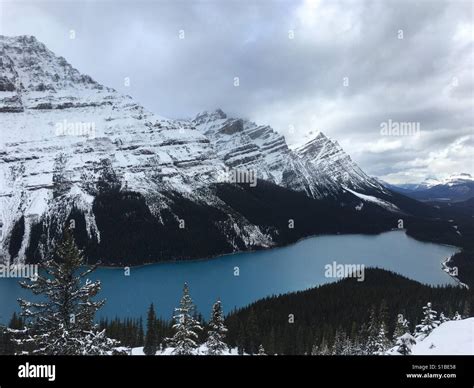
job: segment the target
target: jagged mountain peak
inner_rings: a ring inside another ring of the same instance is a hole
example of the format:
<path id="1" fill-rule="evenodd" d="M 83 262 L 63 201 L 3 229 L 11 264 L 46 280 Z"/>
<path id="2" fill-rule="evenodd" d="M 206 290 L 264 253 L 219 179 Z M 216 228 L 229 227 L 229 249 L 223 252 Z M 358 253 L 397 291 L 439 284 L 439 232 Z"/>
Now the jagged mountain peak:
<path id="1" fill-rule="evenodd" d="M 319 132 L 315 137 L 307 142 L 301 146 L 296 148 L 295 151 L 298 155 L 302 157 L 309 156 L 316 156 L 320 154 L 326 146 L 332 147 L 336 145 L 322 132 Z"/>
<path id="2" fill-rule="evenodd" d="M 46 49 L 46 46 L 42 43 L 37 40 L 35 36 L 29 35 L 8 36 L 4 35 L 0 35 L 0 41 L 1 43 L 5 43 L 9 45 L 19 44 L 24 46 L 31 45 L 36 45 L 41 46 Z"/>
<path id="3" fill-rule="evenodd" d="M 221 118 L 216 115 L 204 115 L 198 115 L 198 119 L 193 121 L 197 129 L 206 135 L 216 146 L 216 151 L 229 167 L 243 169 L 254 169 L 261 178 L 292 189 L 305 192 L 312 197 L 323 197 L 327 195 L 335 195 L 346 187 L 363 191 L 376 189 L 384 192 L 383 186 L 365 174 L 341 147 L 337 141 L 333 141 L 320 131 L 314 138 L 295 150 L 289 148 L 284 137 L 267 125 L 259 125 L 246 119 L 236 118 Z"/>
<path id="4" fill-rule="evenodd" d="M 103 87 L 89 76 L 82 74 L 68 63 L 63 57 L 57 56 L 33 36 L 18 36 L 14 37 L 0 36 L 0 50 L 1 60 L 0 65 L 1 73 L 0 91 L 35 92 L 47 92 L 52 93 L 66 89 L 100 89 Z"/>
<path id="5" fill-rule="evenodd" d="M 206 110 L 197 114 L 192 121 L 197 125 L 206 124 L 204 123 L 211 122 L 217 120 L 222 120 L 227 119 L 227 117 L 226 113 L 224 113 L 222 109 L 218 108 L 213 111 L 208 111 Z"/>
<path id="6" fill-rule="evenodd" d="M 308 165 L 310 170 L 316 170 L 321 175 L 329 178 L 330 181 L 337 186 L 341 185 L 348 188 L 358 190 L 373 190 L 384 191 L 383 187 L 377 180 L 370 177 L 361 170 L 360 168 L 342 148 L 337 141 L 333 141 L 322 132 L 319 132 L 316 137 L 294 150 L 296 155 Z"/>

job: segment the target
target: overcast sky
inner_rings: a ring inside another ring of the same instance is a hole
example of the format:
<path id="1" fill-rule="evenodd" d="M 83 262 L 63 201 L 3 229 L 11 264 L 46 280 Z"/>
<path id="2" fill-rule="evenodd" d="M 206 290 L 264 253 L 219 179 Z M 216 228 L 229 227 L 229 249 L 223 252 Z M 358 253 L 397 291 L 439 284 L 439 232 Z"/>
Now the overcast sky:
<path id="1" fill-rule="evenodd" d="M 367 173 L 394 182 L 416 182 L 426 178 L 460 172 L 474 173 L 474 66 L 473 6 L 471 1 L 361 1 L 316 0 L 312 1 L 181 1 L 45 1 L 1 1 L 0 33 L 6 35 L 34 35 L 57 54 L 63 56 L 75 67 L 101 83 L 131 95 L 152 112 L 171 118 L 184 118 L 219 107 L 231 116 L 248 118 L 258 123 L 269 124 L 285 136 L 289 144 L 294 146 L 304 143 L 321 131 L 338 142 Z M 394 123 L 419 123 L 420 136 L 381 136 L 381 125 L 390 120 Z M 123 85 L 126 77 L 130 78 L 130 86 Z M 75 39 L 70 38 L 74 29 Z"/>

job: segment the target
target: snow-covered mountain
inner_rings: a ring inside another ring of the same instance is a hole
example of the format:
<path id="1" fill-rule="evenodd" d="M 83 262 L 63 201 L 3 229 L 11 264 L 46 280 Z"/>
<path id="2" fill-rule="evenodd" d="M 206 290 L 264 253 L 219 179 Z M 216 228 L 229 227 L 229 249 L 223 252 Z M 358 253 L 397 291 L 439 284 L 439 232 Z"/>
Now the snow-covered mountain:
<path id="1" fill-rule="evenodd" d="M 463 201 L 474 197 L 474 178 L 471 174 L 465 173 L 457 173 L 442 179 L 432 178 L 426 180 L 418 184 L 410 184 L 392 185 L 388 187 L 394 190 L 419 200 L 442 201 Z"/>
<path id="2" fill-rule="evenodd" d="M 99 84 L 87 76 L 82 75 L 62 58 L 55 55 L 33 37 L 24 36 L 11 38 L 1 36 L 0 41 L 0 65 L 2 69 L 0 96 L 1 123 L 0 176 L 0 211 L 4 243 L 9 243 L 9 237 L 23 215 L 23 238 L 18 256 L 24 256 L 32 226 L 43 217 L 65 218 L 73 207 L 79 208 L 86 216 L 87 233 L 99 240 L 100 236 L 92 210 L 93 197 L 97 194 L 93 184 L 106 166 L 110 166 L 128 190 L 149 194 L 158 195 L 157 187 L 189 192 L 192 186 L 204 186 L 223 166 L 214 153 L 208 139 L 185 122 L 168 120 L 148 112 L 131 98 Z M 157 207 L 166 208 L 166 201 L 150 200 L 150 208 L 158 213 Z M 53 186 L 59 181 L 64 181 L 67 190 L 60 192 Z"/>
<path id="3" fill-rule="evenodd" d="M 73 217 L 77 225 L 76 238 L 89 256 L 107 263 L 142 262 L 207 256 L 240 250 L 264 248 L 288 242 L 319 232 L 374 231 L 389 228 L 381 221 L 369 226 L 358 226 L 356 219 L 386 212 L 393 213 L 401 212 L 392 193 L 362 171 L 338 145 L 321 133 L 315 139 L 295 150 L 291 150 L 282 136 L 268 126 L 237 118 L 229 118 L 220 110 L 200 114 L 191 120 L 170 120 L 148 111 L 132 98 L 100 84 L 77 70 L 32 36 L 0 37 L 0 209 L 1 247 L 7 260 L 39 260 L 52 246 L 67 221 Z M 247 186 L 221 181 L 231 170 L 253 170 L 260 181 L 252 193 Z M 316 215 L 332 211 L 331 220 L 317 226 L 309 217 L 312 210 Z M 303 227 L 290 233 L 287 229 L 288 218 L 297 218 Z M 275 215 L 276 209 L 270 206 L 279 207 L 280 215 Z M 306 209 L 300 207 L 308 201 Z M 288 214 L 281 211 L 283 205 Z"/>
<path id="4" fill-rule="evenodd" d="M 196 128 L 210 139 L 220 158 L 230 168 L 253 170 L 257 172 L 259 178 L 263 179 L 293 190 L 302 191 L 314 198 L 320 198 L 330 196 L 338 196 L 345 187 L 363 192 L 378 192 L 382 194 L 387 194 L 386 189 L 376 180 L 365 174 L 342 149 L 337 142 L 333 142 L 321 132 L 312 140 L 295 150 L 291 150 L 282 136 L 267 125 L 258 125 L 251 121 L 238 118 L 230 118 L 219 109 L 214 112 L 204 112 L 197 115 L 192 121 Z"/>

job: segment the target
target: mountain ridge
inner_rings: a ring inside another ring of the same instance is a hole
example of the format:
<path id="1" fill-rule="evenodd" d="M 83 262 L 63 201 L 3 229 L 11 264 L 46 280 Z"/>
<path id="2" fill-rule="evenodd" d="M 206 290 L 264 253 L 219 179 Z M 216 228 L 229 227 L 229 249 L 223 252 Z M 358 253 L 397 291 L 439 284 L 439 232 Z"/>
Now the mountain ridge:
<path id="1" fill-rule="evenodd" d="M 401 193 L 418 200 L 427 201 L 465 201 L 474 197 L 474 177 L 468 173 L 456 173 L 442 179 L 432 178 L 426 180 L 418 184 L 405 184 L 393 185 L 387 184 L 385 185 L 393 190 Z"/>

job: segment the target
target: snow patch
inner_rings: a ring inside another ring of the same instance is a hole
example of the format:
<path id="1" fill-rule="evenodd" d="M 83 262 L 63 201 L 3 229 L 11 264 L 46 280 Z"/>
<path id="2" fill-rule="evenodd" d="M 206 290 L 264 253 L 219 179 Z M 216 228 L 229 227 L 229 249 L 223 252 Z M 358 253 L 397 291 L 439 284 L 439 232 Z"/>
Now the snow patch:
<path id="1" fill-rule="evenodd" d="M 393 212 L 401 212 L 401 210 L 395 205 L 389 202 L 374 196 L 362 194 L 352 190 L 344 186 L 343 186 L 345 190 L 346 190 L 350 192 L 354 195 L 363 200 L 367 202 L 373 203 L 386 209 Z"/>

